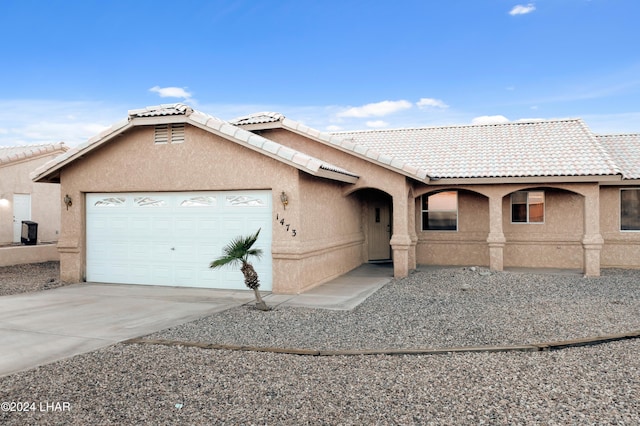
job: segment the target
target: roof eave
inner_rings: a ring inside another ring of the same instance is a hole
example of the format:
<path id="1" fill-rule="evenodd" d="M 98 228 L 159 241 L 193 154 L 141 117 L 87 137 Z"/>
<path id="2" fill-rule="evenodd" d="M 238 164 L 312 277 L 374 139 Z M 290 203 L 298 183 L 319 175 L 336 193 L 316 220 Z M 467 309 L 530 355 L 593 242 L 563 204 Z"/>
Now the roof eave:
<path id="1" fill-rule="evenodd" d="M 235 125 L 239 127 L 248 131 L 258 131 L 265 130 L 278 129 L 283 128 L 281 121 L 276 121 L 274 122 L 256 123 L 248 124 L 244 124 L 240 123 Z"/>
<path id="2" fill-rule="evenodd" d="M 473 185 L 488 184 L 511 184 L 516 183 L 520 184 L 555 183 L 592 183 L 613 184 L 620 183 L 622 179 L 622 175 L 589 175 L 587 176 L 538 176 L 516 177 L 494 177 L 472 178 L 433 178 L 426 182 L 430 185 L 465 185 L 469 184 Z"/>
<path id="3" fill-rule="evenodd" d="M 353 184 L 357 183 L 359 176 L 350 175 L 334 171 L 324 169 L 320 168 L 314 175 L 315 176 L 330 179 L 347 183 Z"/>

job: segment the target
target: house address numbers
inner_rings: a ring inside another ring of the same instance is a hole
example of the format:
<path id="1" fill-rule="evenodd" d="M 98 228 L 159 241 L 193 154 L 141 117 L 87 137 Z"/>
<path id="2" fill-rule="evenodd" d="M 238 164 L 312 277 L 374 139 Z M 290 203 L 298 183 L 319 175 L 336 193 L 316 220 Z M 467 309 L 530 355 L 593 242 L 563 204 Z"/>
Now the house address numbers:
<path id="1" fill-rule="evenodd" d="M 292 237 L 296 237 L 297 233 L 296 229 L 291 227 L 291 225 L 285 221 L 284 217 L 280 217 L 278 213 L 276 216 L 276 221 L 279 222 L 282 227 L 285 228 L 286 232 L 290 232 Z"/>

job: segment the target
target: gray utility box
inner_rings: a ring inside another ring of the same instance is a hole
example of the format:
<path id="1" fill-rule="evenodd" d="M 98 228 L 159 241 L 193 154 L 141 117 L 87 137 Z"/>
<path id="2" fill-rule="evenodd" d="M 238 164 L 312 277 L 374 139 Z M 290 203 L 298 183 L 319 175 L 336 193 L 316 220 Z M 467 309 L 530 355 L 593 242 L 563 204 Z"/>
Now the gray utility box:
<path id="1" fill-rule="evenodd" d="M 25 245 L 36 245 L 37 241 L 37 237 L 38 223 L 30 221 L 22 221 L 21 243 Z"/>

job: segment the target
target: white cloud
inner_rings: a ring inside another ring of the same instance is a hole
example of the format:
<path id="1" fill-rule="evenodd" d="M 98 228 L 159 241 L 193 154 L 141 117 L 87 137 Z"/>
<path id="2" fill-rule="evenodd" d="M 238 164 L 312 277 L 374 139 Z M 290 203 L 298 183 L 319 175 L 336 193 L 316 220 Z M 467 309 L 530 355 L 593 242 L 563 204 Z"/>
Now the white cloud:
<path id="1" fill-rule="evenodd" d="M 174 87 L 166 87 L 162 88 L 158 86 L 153 87 L 148 90 L 151 92 L 157 93 L 160 97 L 165 98 L 182 98 L 186 100 L 191 98 L 193 95 L 184 88 Z"/>
<path id="2" fill-rule="evenodd" d="M 509 119 L 502 115 L 494 115 L 492 116 L 481 116 L 473 118 L 471 122 L 473 124 L 500 124 L 509 122 Z"/>
<path id="3" fill-rule="evenodd" d="M 342 130 L 342 127 L 335 125 L 330 125 L 326 127 L 326 131 L 331 132 L 338 132 Z"/>
<path id="4" fill-rule="evenodd" d="M 104 130 L 119 120 L 126 118 L 127 108 L 116 105 L 107 105 L 97 102 L 57 101 L 40 100 L 0 99 L 0 110 L 5 111 L 0 117 L 0 145 L 6 146 L 64 142 L 70 147 L 86 141 L 87 139 Z"/>
<path id="5" fill-rule="evenodd" d="M 376 120 L 374 121 L 367 121 L 366 123 L 367 127 L 374 128 L 381 128 L 386 127 L 390 124 L 382 120 Z"/>
<path id="6" fill-rule="evenodd" d="M 419 108 L 432 107 L 436 108 L 445 109 L 449 108 L 449 105 L 448 105 L 441 100 L 432 98 L 421 98 L 416 104 Z"/>
<path id="7" fill-rule="evenodd" d="M 375 116 L 379 117 L 384 116 L 408 109 L 412 109 L 412 104 L 405 100 L 400 100 L 398 101 L 383 101 L 376 103 L 372 103 L 359 107 L 352 107 L 337 114 L 338 117 L 342 117 L 363 118 Z"/>
<path id="8" fill-rule="evenodd" d="M 517 5 L 513 7 L 509 13 L 511 16 L 528 14 L 536 10 L 536 6 L 532 3 L 530 3 L 525 6 L 526 5 Z"/>

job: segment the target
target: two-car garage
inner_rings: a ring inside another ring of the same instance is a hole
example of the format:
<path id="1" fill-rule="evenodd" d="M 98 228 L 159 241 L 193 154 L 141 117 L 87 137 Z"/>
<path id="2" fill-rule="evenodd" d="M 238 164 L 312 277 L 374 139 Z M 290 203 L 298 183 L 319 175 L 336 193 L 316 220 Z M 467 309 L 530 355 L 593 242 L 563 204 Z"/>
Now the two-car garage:
<path id="1" fill-rule="evenodd" d="M 223 247 L 239 235 L 247 235 L 262 229 L 256 246 L 264 251 L 261 259 L 252 261 L 261 280 L 261 290 L 271 291 L 272 287 L 271 245 L 272 233 L 272 196 L 269 190 L 252 190 L 248 191 L 115 193 L 86 193 L 86 280 L 91 282 L 177 286 L 234 289 L 246 289 L 241 272 L 237 268 L 209 269 L 209 262 L 221 255 Z"/>

